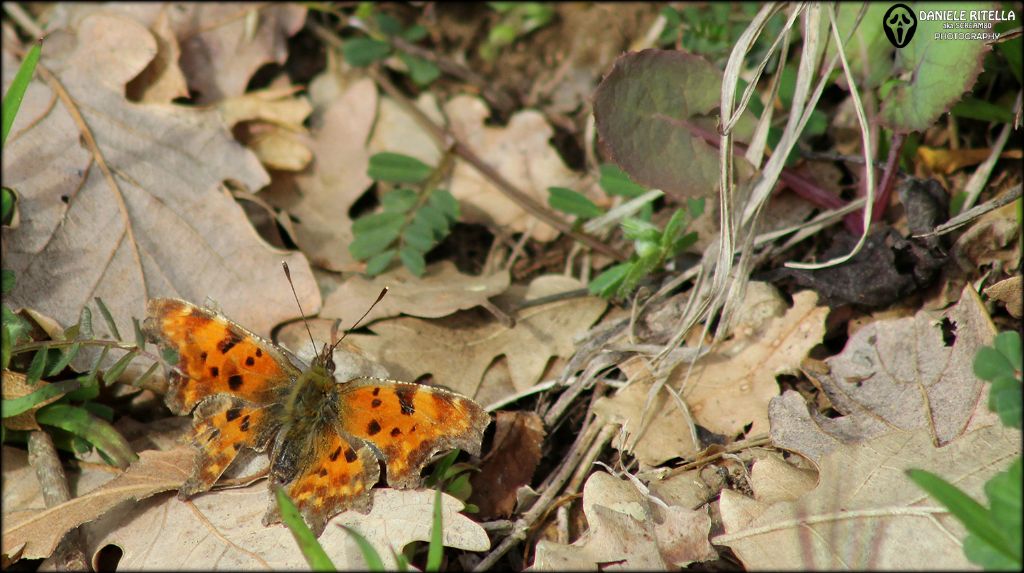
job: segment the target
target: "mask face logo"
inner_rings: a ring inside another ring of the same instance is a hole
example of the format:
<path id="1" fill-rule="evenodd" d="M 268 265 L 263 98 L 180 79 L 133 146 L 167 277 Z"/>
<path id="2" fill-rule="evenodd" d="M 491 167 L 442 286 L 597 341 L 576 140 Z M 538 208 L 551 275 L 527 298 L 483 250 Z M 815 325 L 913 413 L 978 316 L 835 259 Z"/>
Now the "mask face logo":
<path id="1" fill-rule="evenodd" d="M 889 41 L 897 48 L 903 48 L 910 42 L 914 35 L 917 25 L 917 19 L 912 10 L 904 4 L 894 4 L 885 14 L 883 20 L 883 29 Z"/>

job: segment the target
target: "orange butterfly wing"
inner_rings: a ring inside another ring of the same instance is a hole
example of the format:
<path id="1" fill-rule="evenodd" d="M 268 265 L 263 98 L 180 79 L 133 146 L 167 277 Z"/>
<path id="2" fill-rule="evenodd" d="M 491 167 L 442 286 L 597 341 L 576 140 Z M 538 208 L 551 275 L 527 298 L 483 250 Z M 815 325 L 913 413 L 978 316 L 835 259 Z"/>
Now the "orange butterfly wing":
<path id="1" fill-rule="evenodd" d="M 484 431 L 490 420 L 489 415 L 476 403 L 458 394 L 435 387 L 389 380 L 363 378 L 344 383 L 338 388 L 339 414 L 342 431 L 370 443 L 385 463 L 388 483 L 391 487 L 407 488 L 419 485 L 420 471 L 433 455 L 443 450 L 459 448 L 478 456 Z"/>
<path id="2" fill-rule="evenodd" d="M 279 400 L 278 396 L 301 373 L 275 346 L 214 312 L 177 299 L 152 299 L 147 305 L 147 316 L 142 329 L 147 338 L 158 343 L 161 347 L 176 350 L 179 362 L 174 365 L 169 377 L 170 387 L 165 399 L 172 411 L 179 414 L 188 414 L 202 399 L 215 394 L 228 394 L 258 405 L 266 404 Z"/>
<path id="3" fill-rule="evenodd" d="M 263 451 L 281 425 L 279 396 L 285 392 L 299 372 L 274 346 L 214 312 L 177 299 L 152 299 L 147 305 L 147 317 L 143 325 L 143 334 L 163 350 L 175 350 L 177 363 L 169 364 L 168 379 L 170 384 L 164 400 L 176 414 L 187 414 L 195 410 L 191 441 L 197 447 L 196 464 L 190 477 L 179 491 L 179 497 L 186 498 L 209 489 L 235 458 L 242 447 Z"/>

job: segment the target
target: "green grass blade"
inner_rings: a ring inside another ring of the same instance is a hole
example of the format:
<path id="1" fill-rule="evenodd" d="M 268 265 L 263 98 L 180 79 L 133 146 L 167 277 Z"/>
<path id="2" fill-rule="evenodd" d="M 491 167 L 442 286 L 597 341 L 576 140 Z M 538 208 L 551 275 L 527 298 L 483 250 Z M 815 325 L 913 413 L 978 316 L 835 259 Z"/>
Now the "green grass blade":
<path id="1" fill-rule="evenodd" d="M 1003 533 L 997 528 L 988 510 L 959 489 L 935 474 L 922 470 L 911 469 L 906 472 L 909 478 L 930 495 L 947 507 L 954 516 L 963 523 L 969 532 L 975 535 L 1001 554 L 1012 558 L 1014 553 Z"/>
<path id="2" fill-rule="evenodd" d="M 82 438 L 92 444 L 119 467 L 125 468 L 138 458 L 127 442 L 113 426 L 82 408 L 60 403 L 54 403 L 37 410 L 36 419 L 38 423 L 62 429 Z"/>
<path id="3" fill-rule="evenodd" d="M 3 99 L 2 106 L 2 138 L 0 138 L 0 145 L 5 144 L 8 135 L 33 75 L 41 53 L 41 40 L 30 49 Z"/>
<path id="4" fill-rule="evenodd" d="M 381 572 L 386 570 L 382 560 L 378 552 L 370 543 L 367 539 L 354 529 L 344 525 L 340 525 L 353 539 L 359 548 L 370 571 Z"/>
<path id="5" fill-rule="evenodd" d="M 300 550 L 313 571 L 336 571 L 336 568 L 302 517 L 297 508 L 282 487 L 278 486 L 275 490 L 275 495 L 281 516 L 284 523 L 289 529 L 294 537 Z"/>
<path id="6" fill-rule="evenodd" d="M 439 571 L 441 565 L 443 554 L 443 537 L 442 504 L 441 491 L 439 487 L 435 492 L 431 532 L 425 571 Z"/>
<path id="7" fill-rule="evenodd" d="M 30 410 L 35 406 L 53 397 L 62 395 L 75 390 L 81 385 L 77 380 L 69 380 L 50 384 L 47 384 L 41 388 L 31 393 L 21 397 L 13 399 L 3 399 L 0 408 L 0 413 L 2 413 L 2 418 L 7 418 L 18 415 Z"/>

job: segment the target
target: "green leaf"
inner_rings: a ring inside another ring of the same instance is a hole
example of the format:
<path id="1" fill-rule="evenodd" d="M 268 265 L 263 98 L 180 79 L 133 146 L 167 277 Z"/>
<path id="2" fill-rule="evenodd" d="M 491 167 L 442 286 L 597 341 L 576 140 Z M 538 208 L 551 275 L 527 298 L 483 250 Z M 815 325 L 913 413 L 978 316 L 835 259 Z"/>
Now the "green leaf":
<path id="1" fill-rule="evenodd" d="M 428 178 L 433 170 L 432 167 L 413 157 L 398 153 L 380 152 L 370 157 L 369 163 L 368 174 L 373 180 L 401 183 L 414 184 L 423 182 Z"/>
<path id="2" fill-rule="evenodd" d="M 661 238 L 660 243 L 662 250 L 669 251 L 675 243 L 678 235 L 684 231 L 687 214 L 685 209 L 677 209 L 673 214 L 666 226 Z"/>
<path id="3" fill-rule="evenodd" d="M 1012 376 L 1002 375 L 995 378 L 990 389 L 989 402 L 989 409 L 997 413 L 1004 425 L 1011 427 L 1022 428 L 1022 386 L 1020 380 Z"/>
<path id="4" fill-rule="evenodd" d="M 457 221 L 460 215 L 460 207 L 458 201 L 449 191 L 441 189 L 435 189 L 428 198 L 428 203 L 434 207 L 444 215 L 449 221 L 453 223 Z"/>
<path id="5" fill-rule="evenodd" d="M 143 334 L 139 320 L 133 316 L 132 319 L 133 327 L 135 338 L 135 344 L 140 350 L 144 350 L 146 345 L 145 337 Z"/>
<path id="6" fill-rule="evenodd" d="M 370 276 L 375 276 L 381 273 L 388 268 L 397 253 L 396 249 L 389 249 L 370 258 L 367 262 L 365 273 Z"/>
<path id="7" fill-rule="evenodd" d="M 112 423 L 114 419 L 115 413 L 114 409 L 108 405 L 96 402 L 87 402 L 82 405 L 82 407 L 99 418 Z"/>
<path id="8" fill-rule="evenodd" d="M 12 399 L 3 399 L 0 405 L 0 413 L 3 419 L 21 414 L 30 410 L 39 404 L 54 397 L 63 395 L 76 390 L 81 384 L 76 380 L 65 381 L 47 384 L 31 393 L 21 397 Z"/>
<path id="9" fill-rule="evenodd" d="M 1005 331 L 998 334 L 994 341 L 994 347 L 1005 356 L 1014 370 L 1021 371 L 1024 363 L 1024 357 L 1022 357 L 1022 347 L 1020 335 L 1017 331 Z"/>
<path id="10" fill-rule="evenodd" d="M 548 187 L 549 194 L 548 203 L 551 207 L 560 211 L 586 219 L 597 217 L 604 214 L 604 211 L 585 196 L 571 189 L 560 187 Z"/>
<path id="11" fill-rule="evenodd" d="M 63 371 L 74 358 L 80 350 L 80 343 L 75 343 L 65 350 L 54 349 L 61 353 L 48 368 L 44 376 L 53 376 Z"/>
<path id="12" fill-rule="evenodd" d="M 426 263 L 422 253 L 408 245 L 404 245 L 399 252 L 399 256 L 404 266 L 413 274 L 418 277 L 424 275 Z"/>
<path id="13" fill-rule="evenodd" d="M 99 383 L 95 376 L 91 376 L 87 373 L 78 377 L 77 380 L 80 384 L 79 388 L 65 395 L 63 399 L 66 402 L 85 402 L 96 399 L 100 393 L 100 388 Z"/>
<path id="14" fill-rule="evenodd" d="M 369 570 L 376 572 L 381 572 L 386 570 L 379 554 L 376 549 L 372 546 L 368 540 L 354 529 L 345 525 L 338 525 L 342 528 L 352 537 L 363 556 Z"/>
<path id="15" fill-rule="evenodd" d="M 838 30 L 841 38 L 850 40 L 844 45 L 846 56 L 854 75 L 859 90 L 874 89 L 883 81 L 892 76 L 894 46 L 888 41 L 881 23 L 891 4 L 879 2 L 869 2 L 863 18 L 851 38 L 850 33 L 864 4 L 851 2 L 836 4 Z M 834 57 L 837 51 L 829 33 L 829 45 L 825 55 L 826 61 Z"/>
<path id="16" fill-rule="evenodd" d="M 34 74 L 41 52 L 41 40 L 30 48 L 3 98 L 2 107 L 2 136 L 0 136 L 0 145 L 5 144 L 7 137 L 19 110 L 25 94 Z"/>
<path id="17" fill-rule="evenodd" d="M 104 375 L 104 379 L 107 385 L 112 384 L 118 380 L 132 360 L 137 356 L 139 350 L 132 350 L 121 357 L 114 365 L 110 367 Z"/>
<path id="18" fill-rule="evenodd" d="M 442 510 L 442 503 L 441 490 L 437 489 L 435 492 L 430 538 L 425 569 L 427 571 L 439 571 L 443 556 L 443 533 Z"/>
<path id="19" fill-rule="evenodd" d="M 26 382 L 31 385 L 40 380 L 44 371 L 48 357 L 48 346 L 44 346 L 35 353 L 26 374 Z"/>
<path id="20" fill-rule="evenodd" d="M 401 51 L 399 58 L 408 68 L 411 79 L 420 87 L 426 87 L 434 81 L 440 76 L 440 70 L 434 63 L 422 58 L 417 57 Z"/>
<path id="21" fill-rule="evenodd" d="M 1022 470 L 1022 458 L 1018 456 L 1008 469 L 993 476 L 985 485 L 985 490 L 990 506 L 990 512 L 997 525 L 1005 534 L 1007 538 L 1016 544 L 1012 548 L 1014 556 L 1019 562 L 1022 557 L 1022 509 L 1022 481 L 1024 477 Z"/>
<path id="22" fill-rule="evenodd" d="M 441 211 L 429 203 L 424 205 L 418 210 L 414 220 L 422 220 L 427 224 L 432 231 L 435 239 L 440 240 L 446 236 L 450 225 L 447 216 Z"/>
<path id="23" fill-rule="evenodd" d="M 610 73 L 602 80 L 594 95 L 594 114 L 599 134 L 619 166 L 636 182 L 649 188 L 660 189 L 673 196 L 704 196 L 718 187 L 719 169 L 719 151 L 705 142 L 702 134 L 717 134 L 717 111 L 720 104 L 722 72 L 702 57 L 680 51 L 647 49 L 640 52 L 630 52 L 618 57 Z M 734 131 L 737 141 L 747 142 L 755 126 L 753 115 L 746 113 Z M 737 160 L 736 167 L 743 165 Z"/>
<path id="24" fill-rule="evenodd" d="M 6 269 L 2 269 L 2 293 L 6 294 L 12 291 L 15 285 L 16 281 L 15 273 L 13 271 Z"/>
<path id="25" fill-rule="evenodd" d="M 987 122 L 1004 123 L 1010 123 L 1014 120 L 1014 115 L 1012 111 L 1004 107 L 971 96 L 967 96 L 954 105 L 950 111 L 955 117 L 973 119 Z"/>
<path id="26" fill-rule="evenodd" d="M 374 230 L 380 227 L 395 226 L 401 226 L 405 219 L 404 213 L 395 211 L 383 211 L 362 216 L 353 221 L 352 230 L 355 235 L 363 234 Z"/>
<path id="27" fill-rule="evenodd" d="M 138 458 L 123 437 L 108 423 L 98 418 L 82 408 L 54 402 L 36 411 L 36 419 L 38 423 L 63 429 L 84 439 L 94 446 L 111 460 L 119 467 L 125 468 Z"/>
<path id="28" fill-rule="evenodd" d="M 974 366 L 974 372 L 977 377 L 981 379 L 991 381 L 1001 376 L 1013 376 L 1014 369 L 1008 358 L 996 348 L 986 346 L 980 348 L 975 355 Z"/>
<path id="29" fill-rule="evenodd" d="M 403 188 L 399 188 L 384 194 L 381 198 L 381 205 L 384 211 L 398 213 L 406 213 L 415 206 L 418 200 L 418 196 L 416 192 L 410 189 Z"/>
<path id="30" fill-rule="evenodd" d="M 353 38 L 348 40 L 343 44 L 342 49 L 345 60 L 351 65 L 357 67 L 365 67 L 379 60 L 386 58 L 391 52 L 392 48 L 390 43 L 383 41 L 370 38 Z"/>
<path id="31" fill-rule="evenodd" d="M 661 234 L 661 230 L 653 224 L 647 221 L 631 217 L 622 220 L 620 224 L 623 230 L 625 237 L 631 240 L 639 241 L 641 240 L 656 243 L 660 240 Z"/>
<path id="32" fill-rule="evenodd" d="M 318 541 L 316 537 L 305 522 L 297 508 L 281 486 L 275 486 L 274 492 L 282 522 L 289 528 L 302 554 L 313 571 L 336 571 L 335 566 Z"/>
<path id="33" fill-rule="evenodd" d="M 15 201 L 15 194 L 13 190 L 7 187 L 2 187 L 0 190 L 0 200 L 2 200 L 2 209 L 0 209 L 0 223 L 5 224 L 9 224 L 13 219 L 13 213 Z"/>
<path id="34" fill-rule="evenodd" d="M 704 213 L 705 202 L 704 198 L 691 198 L 687 200 L 687 206 L 691 219 L 696 219 Z"/>
<path id="35" fill-rule="evenodd" d="M 909 478 L 930 495 L 949 509 L 951 514 L 963 523 L 969 532 L 994 549 L 1005 556 L 1013 558 L 1012 544 L 1006 538 L 1004 532 L 996 526 L 986 508 L 971 498 L 959 489 L 939 476 L 923 470 L 911 469 L 906 472 Z"/>
<path id="36" fill-rule="evenodd" d="M 112 335 L 116 340 L 121 341 L 122 339 L 112 315 L 101 298 L 95 297 L 94 299 L 109 330 Z"/>
<path id="37" fill-rule="evenodd" d="M 425 220 L 421 220 L 417 219 L 406 228 L 402 238 L 403 242 L 422 253 L 427 253 L 436 244 L 433 235 L 433 231 Z"/>
<path id="38" fill-rule="evenodd" d="M 678 238 L 670 250 L 669 255 L 672 256 L 684 251 L 696 243 L 699 235 L 695 232 L 690 232 Z"/>
<path id="39" fill-rule="evenodd" d="M 389 14 L 383 13 L 377 13 L 375 19 L 380 32 L 390 37 L 397 35 L 402 31 L 402 24 L 394 17 Z"/>
<path id="40" fill-rule="evenodd" d="M 627 261 L 622 263 L 617 264 L 605 270 L 591 281 L 588 287 L 590 293 L 607 298 L 614 294 L 625 277 L 633 266 L 632 262 Z"/>
<path id="41" fill-rule="evenodd" d="M 937 40 L 933 37 L 939 33 L 949 33 L 944 28 L 944 20 L 919 20 L 914 37 L 904 48 L 896 50 L 896 67 L 890 75 L 893 82 L 882 102 L 879 118 L 883 125 L 898 133 L 927 130 L 966 92 L 971 90 L 982 68 L 984 52 L 989 49 L 984 41 Z M 957 10 L 991 10 L 993 4 L 980 2 L 958 3 Z M 914 11 L 942 10 L 948 8 L 944 3 L 915 3 Z"/>
<path id="42" fill-rule="evenodd" d="M 358 260 L 365 260 L 386 250 L 399 236 L 401 229 L 401 220 L 396 224 L 384 225 L 356 235 L 354 239 L 349 246 L 350 253 Z"/>
<path id="43" fill-rule="evenodd" d="M 416 24 L 406 29 L 401 35 L 408 41 L 414 43 L 424 39 L 427 35 L 427 30 L 423 25 Z"/>
<path id="44" fill-rule="evenodd" d="M 627 174 L 614 164 L 606 163 L 599 166 L 600 178 L 599 183 L 606 194 L 631 198 L 637 197 L 648 191 L 645 187 L 632 181 Z"/>

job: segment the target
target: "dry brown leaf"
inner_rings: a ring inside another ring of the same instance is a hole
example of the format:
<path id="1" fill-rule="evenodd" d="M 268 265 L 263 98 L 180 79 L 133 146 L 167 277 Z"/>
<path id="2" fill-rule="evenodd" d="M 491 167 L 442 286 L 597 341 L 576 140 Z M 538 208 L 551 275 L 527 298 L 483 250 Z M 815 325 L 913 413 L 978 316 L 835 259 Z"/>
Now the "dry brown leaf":
<path id="1" fill-rule="evenodd" d="M 480 320 L 479 315 L 464 311 L 441 320 L 428 320 L 404 317 L 377 322 L 369 328 L 377 335 L 351 335 L 347 337 L 385 367 L 400 380 L 415 380 L 427 373 L 433 374 L 434 382 L 471 397 L 475 396 L 484 372 L 497 355 L 505 355 L 516 391 L 523 391 L 537 382 L 552 356 L 568 356 L 574 351 L 573 338 L 584 331 L 600 317 L 607 303 L 596 297 L 587 297 L 529 307 L 515 313 L 516 325 L 510 329 L 493 319 Z M 499 307 L 580 288 L 580 282 L 564 276 L 548 275 L 536 278 L 529 287 L 513 286 L 497 300 Z"/>
<path id="2" fill-rule="evenodd" d="M 253 74 L 262 66 L 269 63 L 283 64 L 287 56 L 287 39 L 299 31 L 305 22 L 306 8 L 300 5 L 253 3 L 139 3 L 123 5 L 85 5 L 73 3 L 69 6 L 61 6 L 52 19 L 56 25 L 76 25 L 97 10 L 112 11 L 129 16 L 149 28 L 154 28 L 162 14 L 166 14 L 181 51 L 179 63 L 199 104 L 211 103 L 243 93 Z"/>
<path id="3" fill-rule="evenodd" d="M 556 186 L 574 189 L 580 187 L 581 179 L 566 166 L 549 141 L 554 132 L 541 113 L 533 110 L 519 111 L 511 117 L 506 127 L 490 127 L 483 124 L 489 113 L 483 101 L 478 98 L 467 96 L 456 96 L 444 106 L 452 133 L 514 185 L 540 203 L 546 205 L 549 187 Z M 496 224 L 515 232 L 532 231 L 531 237 L 539 241 L 551 241 L 560 234 L 557 230 L 542 222 L 500 191 L 474 167 L 458 159 L 452 177 L 450 192 L 459 200 L 465 221 Z"/>
<path id="4" fill-rule="evenodd" d="M 963 290 L 959 303 L 942 314 L 923 310 L 911 317 L 876 321 L 858 330 L 848 341 L 842 353 L 826 360 L 821 371 L 804 370 L 816 379 L 836 410 L 846 416 L 832 419 L 808 410 L 798 398 L 791 395 L 774 399 L 770 409 L 772 439 L 777 446 L 794 451 L 816 461 L 840 443 L 855 442 L 897 429 L 904 430 L 928 429 L 937 445 L 947 444 L 967 429 L 969 424 L 990 423 L 992 415 L 984 405 L 983 392 L 985 385 L 973 374 L 972 363 L 977 350 L 993 340 L 995 330 L 976 292 L 969 286 Z"/>
<path id="5" fill-rule="evenodd" d="M 541 456 L 541 445 L 546 434 L 540 417 L 534 412 L 498 411 L 495 418 L 495 433 L 491 449 L 481 462 L 479 472 L 471 474 L 470 481 L 474 492 L 468 501 L 478 506 L 480 518 L 508 517 L 515 510 L 516 494 L 519 487 L 530 483 Z"/>
<path id="6" fill-rule="evenodd" d="M 1007 467 L 1020 452 L 1020 430 L 1007 429 L 997 423 L 965 434 L 943 448 L 935 448 L 929 431 L 922 429 L 911 432 L 896 431 L 860 444 L 841 444 L 819 461 L 820 476 L 817 488 L 796 500 L 763 504 L 729 490 L 721 492 L 720 507 L 726 534 L 713 538 L 715 544 L 730 546 L 747 570 L 899 569 L 965 570 L 975 568 L 965 558 L 960 540 L 967 534 L 963 527 L 940 503 L 931 498 L 905 476 L 905 469 L 916 468 L 937 473 L 976 499 L 982 499 L 984 482 Z"/>
<path id="7" fill-rule="evenodd" d="M 295 304 L 279 267 L 282 259 L 288 261 L 303 305 L 310 313 L 319 309 L 319 293 L 303 256 L 271 248 L 259 238 L 223 185 L 229 179 L 248 189 L 258 189 L 269 180 L 254 155 L 232 140 L 215 113 L 176 106 L 131 104 L 124 97 L 124 84 L 147 65 L 157 50 L 153 35 L 133 19 L 99 12 L 82 20 L 77 31 L 55 31 L 50 35 L 40 64 L 51 70 L 69 97 L 60 99 L 42 73 L 31 83 L 3 154 L 4 183 L 20 190 L 23 221 L 18 231 L 5 235 L 5 267 L 16 272 L 19 281 L 8 299 L 11 305 L 33 307 L 66 325 L 76 322 L 83 306 L 99 295 L 113 311 L 120 333 L 132 333 L 131 310 L 142 309 L 146 297 L 175 295 L 201 303 L 208 297 L 218 301 L 229 316 L 261 335 L 283 320 L 296 315 Z M 81 133 L 72 112 L 81 114 L 99 150 L 80 143 Z M 95 323 L 101 336 L 104 325 Z"/>
<path id="8" fill-rule="evenodd" d="M 543 540 L 537 544 L 535 560 L 530 570 L 626 569 L 665 569 L 669 567 L 683 567 L 692 562 L 714 559 L 718 556 L 708 541 L 711 521 L 706 508 L 695 511 L 676 506 L 656 507 L 631 483 L 617 479 L 603 472 L 594 472 L 584 485 L 583 508 L 589 527 L 588 531 L 571 546 Z"/>
<path id="9" fill-rule="evenodd" d="M 773 287 L 765 283 L 752 282 L 748 287 L 733 338 L 721 344 L 695 364 L 687 381 L 688 363 L 679 364 L 669 377 L 669 384 L 678 390 L 688 407 L 694 422 L 715 433 L 731 437 L 743 432 L 746 425 L 751 424 L 748 434 L 768 432 L 768 401 L 779 393 L 776 375 L 794 372 L 808 351 L 821 341 L 829 308 L 816 305 L 817 297 L 813 291 L 803 291 L 793 296 L 793 307 L 788 309 Z M 594 409 L 609 421 L 623 425 L 624 435 L 617 438 L 613 445 L 630 450 L 644 465 L 655 466 L 673 457 L 690 457 L 698 451 L 687 422 L 667 389 L 657 395 L 647 411 L 647 396 L 654 383 L 643 381 L 629 385 L 612 397 L 599 399 Z M 647 424 L 640 428 L 641 419 Z"/>
<path id="10" fill-rule="evenodd" d="M 368 189 L 372 182 L 367 173 L 369 154 L 366 148 L 366 140 L 373 124 L 377 106 L 377 91 L 372 79 L 362 79 L 351 84 L 339 98 L 330 103 L 318 118 L 310 148 L 315 159 L 311 170 L 295 177 L 293 181 L 276 182 L 272 189 L 263 194 L 270 203 L 289 212 L 297 220 L 294 224 L 296 242 L 314 265 L 334 271 L 357 270 L 359 266 L 348 251 L 348 246 L 353 237 L 348 211 L 358 198 Z"/>
<path id="11" fill-rule="evenodd" d="M 961 169 L 982 163 L 992 154 L 991 148 L 961 149 L 948 149 L 919 146 L 916 153 L 919 160 L 931 173 L 951 174 Z M 1020 149 L 1012 149 L 1003 152 L 999 157 L 1005 159 L 1021 159 L 1022 153 Z"/>
<path id="12" fill-rule="evenodd" d="M 429 266 L 422 277 L 415 276 L 403 266 L 369 279 L 357 274 L 348 278 L 325 298 L 321 316 L 347 319 L 348 326 L 365 312 L 367 307 L 374 301 L 385 286 L 389 289 L 388 294 L 370 311 L 363 323 L 403 314 L 425 318 L 438 318 L 483 304 L 491 297 L 501 294 L 508 288 L 510 281 L 509 271 L 503 270 L 487 276 L 462 275 L 451 261 L 444 260 Z"/>
<path id="13" fill-rule="evenodd" d="M 266 484 L 258 483 L 248 487 L 210 492 L 185 503 L 169 495 L 157 496 L 129 508 L 123 513 L 110 515 L 85 527 L 87 551 L 91 556 L 110 543 L 124 551 L 118 568 L 125 570 L 205 569 L 209 570 L 300 569 L 308 567 L 290 531 L 281 524 L 265 527 L 261 523 L 267 500 Z M 397 568 L 390 549 L 399 554 L 410 541 L 428 541 L 435 493 L 431 490 L 412 490 L 374 489 L 373 508 L 367 516 L 350 510 L 333 518 L 318 541 L 339 570 L 366 570 L 367 566 L 353 540 L 338 524 L 357 529 L 378 551 L 388 570 Z M 484 551 L 490 546 L 487 534 L 478 524 L 459 513 L 464 505 L 455 498 L 442 494 L 443 543 L 447 546 L 473 551 Z"/>
<path id="14" fill-rule="evenodd" d="M 1008 313 L 1015 318 L 1021 318 L 1024 313 L 1024 291 L 1021 290 L 1024 285 L 1024 278 L 1019 275 L 1001 281 L 990 286 L 984 290 L 984 294 L 990 298 L 1004 303 Z"/>
<path id="15" fill-rule="evenodd" d="M 29 510 L 40 511 L 45 508 L 45 503 L 35 470 L 28 462 L 28 451 L 4 445 L 2 451 L 2 505 L 5 522 L 8 514 Z M 74 496 L 82 496 L 109 481 L 123 472 L 111 466 L 86 466 L 77 471 L 65 470 L 70 492 Z"/>
<path id="16" fill-rule="evenodd" d="M 368 144 L 370 153 L 387 152 L 399 153 L 414 157 L 429 165 L 435 166 L 439 165 L 442 157 L 442 151 L 433 137 L 416 121 L 414 117 L 392 99 L 385 96 L 381 98 L 377 119 L 372 136 Z M 445 121 L 433 94 L 424 91 L 416 100 L 415 105 L 438 125 L 444 125 Z"/>
<path id="17" fill-rule="evenodd" d="M 165 452 L 150 451 L 141 452 L 139 458 L 124 473 L 87 494 L 50 508 L 18 511 L 5 515 L 2 538 L 3 552 L 7 554 L 20 544 L 25 543 L 22 558 L 36 559 L 48 557 L 66 533 L 79 525 L 96 519 L 126 500 L 141 500 L 160 492 L 177 489 L 187 478 L 195 456 L 192 446 L 184 446 Z"/>
<path id="18" fill-rule="evenodd" d="M 157 103 L 170 104 L 174 99 L 189 96 L 187 83 L 179 64 L 181 50 L 170 24 L 169 13 L 163 9 L 149 27 L 157 43 L 157 52 L 155 57 L 143 71 L 127 84 L 128 99 L 145 103 Z"/>

